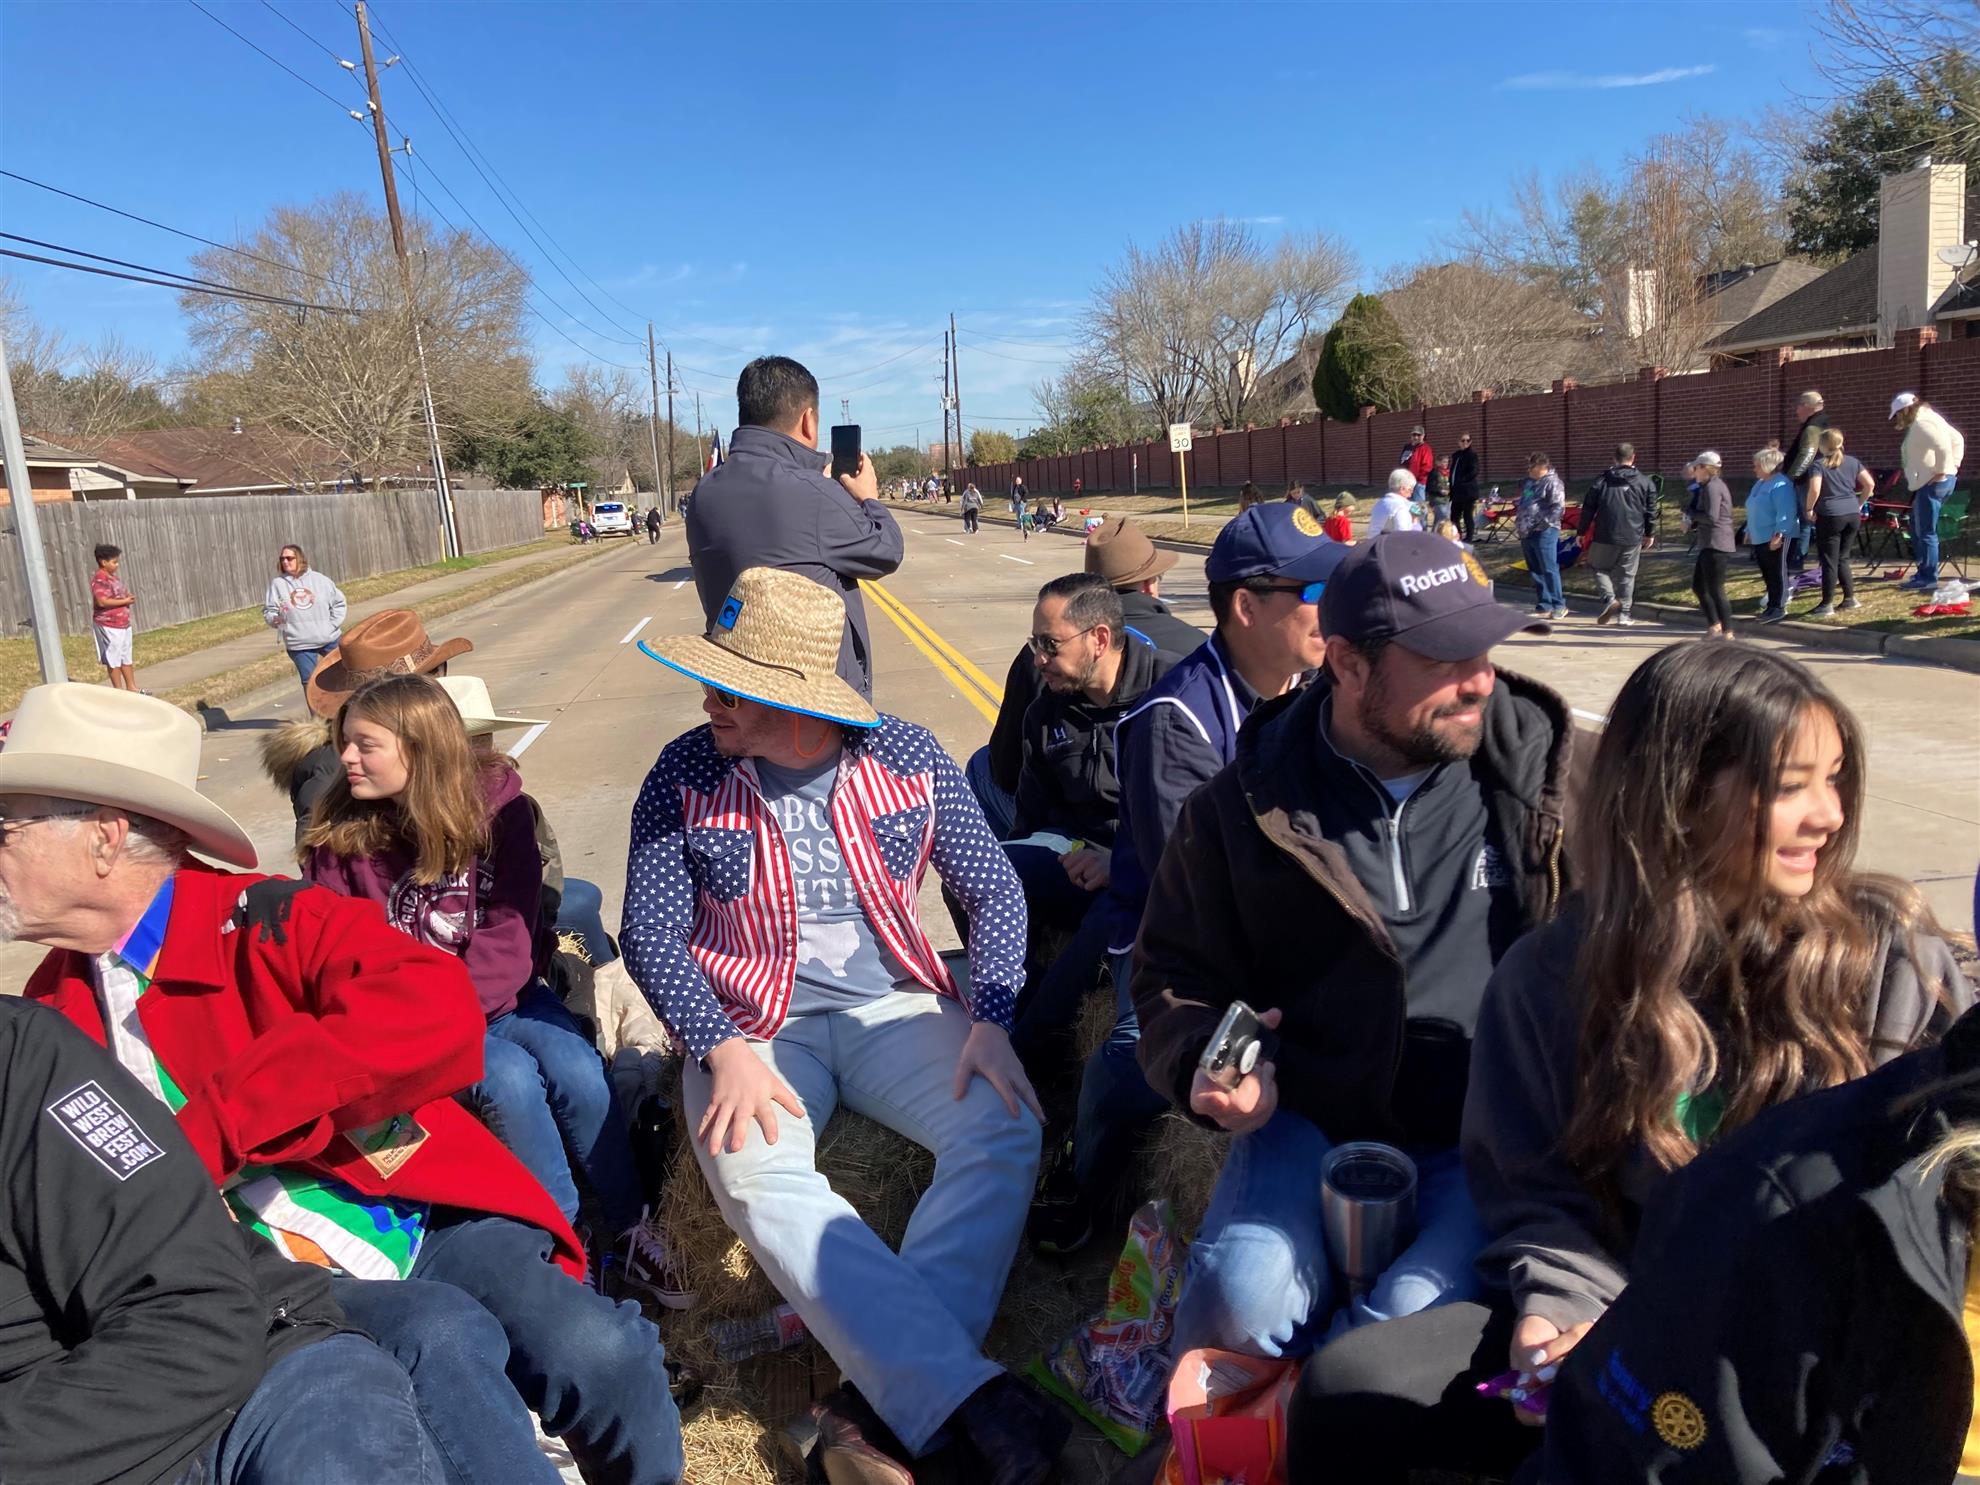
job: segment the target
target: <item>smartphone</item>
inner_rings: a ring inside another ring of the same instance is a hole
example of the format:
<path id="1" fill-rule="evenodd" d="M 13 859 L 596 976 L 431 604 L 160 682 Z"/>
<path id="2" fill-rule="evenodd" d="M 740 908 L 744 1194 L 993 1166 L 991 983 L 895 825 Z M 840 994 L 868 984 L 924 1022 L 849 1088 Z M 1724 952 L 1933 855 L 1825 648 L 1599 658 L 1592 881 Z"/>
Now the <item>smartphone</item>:
<path id="1" fill-rule="evenodd" d="M 861 459 L 861 429 L 859 425 L 834 425 L 831 429 L 831 452 L 832 460 L 830 472 L 833 477 L 857 475 Z"/>
<path id="2" fill-rule="evenodd" d="M 1246 1075 L 1253 1071 L 1261 1057 L 1266 1030 L 1257 1015 L 1243 1001 L 1234 1001 L 1225 1013 L 1199 1060 L 1199 1068 L 1212 1083 L 1227 1091 L 1234 1090 Z"/>

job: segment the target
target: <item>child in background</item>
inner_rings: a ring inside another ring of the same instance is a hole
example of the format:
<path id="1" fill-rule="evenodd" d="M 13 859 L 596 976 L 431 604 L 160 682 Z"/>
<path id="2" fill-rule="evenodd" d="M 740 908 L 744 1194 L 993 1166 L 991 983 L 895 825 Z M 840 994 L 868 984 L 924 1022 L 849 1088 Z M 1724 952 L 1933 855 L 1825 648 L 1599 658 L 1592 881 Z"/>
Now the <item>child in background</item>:
<path id="1" fill-rule="evenodd" d="M 134 599 L 128 588 L 117 576 L 122 554 L 119 547 L 101 543 L 93 550 L 98 569 L 90 581 L 93 615 L 93 633 L 99 660 L 104 665 L 112 688 L 136 691 L 132 655 L 133 633 L 131 610 Z"/>
<path id="2" fill-rule="evenodd" d="M 1353 544 L 1353 517 L 1356 507 L 1356 500 L 1344 491 L 1335 500 L 1332 511 L 1323 524 L 1324 535 L 1333 540 L 1346 544 Z"/>
<path id="3" fill-rule="evenodd" d="M 1434 525 L 1440 525 L 1449 521 L 1451 515 L 1450 486 L 1450 456 L 1439 456 L 1425 483 L 1425 498 L 1428 503 Z"/>

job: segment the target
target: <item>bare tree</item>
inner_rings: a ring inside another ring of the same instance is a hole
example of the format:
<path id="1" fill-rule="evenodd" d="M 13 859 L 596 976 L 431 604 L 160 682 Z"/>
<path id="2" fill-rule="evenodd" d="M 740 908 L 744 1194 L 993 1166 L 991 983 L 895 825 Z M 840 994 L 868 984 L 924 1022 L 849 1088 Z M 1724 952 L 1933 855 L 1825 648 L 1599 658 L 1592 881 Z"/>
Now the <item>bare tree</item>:
<path id="1" fill-rule="evenodd" d="M 1106 272 L 1087 320 L 1088 343 L 1103 376 L 1123 383 L 1165 423 L 1189 421 L 1201 411 L 1223 426 L 1241 426 L 1249 418 L 1278 416 L 1277 387 L 1265 374 L 1304 349 L 1346 299 L 1356 267 L 1354 256 L 1338 239 L 1323 233 L 1288 237 L 1268 248 L 1242 223 L 1219 219 L 1180 226 L 1150 251 L 1130 244 L 1122 261 Z"/>
<path id="2" fill-rule="evenodd" d="M 5 336 L 21 421 L 28 432 L 90 452 L 104 436 L 163 421 L 167 414 L 160 396 L 158 362 L 110 332 L 90 346 L 76 347 L 35 319 L 11 283 L 0 279 L 0 334 Z"/>
<path id="3" fill-rule="evenodd" d="M 1422 264 L 1395 272 L 1383 297 L 1417 366 L 1421 398 L 1428 403 L 1462 402 L 1481 389 L 1503 395 L 1542 390 L 1556 377 L 1579 369 L 1592 327 L 1562 296 L 1507 272 L 1473 261 Z"/>
<path id="4" fill-rule="evenodd" d="M 291 464 L 319 457 L 311 442 L 322 444 L 357 473 L 371 477 L 424 463 L 427 451 L 418 366 L 388 222 L 359 196 L 347 193 L 277 210 L 240 245 L 267 263 L 212 249 L 193 256 L 195 272 L 265 294 L 335 307 L 340 313 L 189 295 L 181 300 L 203 372 L 228 378 L 240 416 L 304 436 L 289 445 Z M 442 232 L 418 216 L 405 223 L 413 265 L 413 309 L 424 332 L 436 408 L 444 436 L 487 434 L 506 428 L 532 403 L 530 367 L 521 325 L 528 279 L 497 247 L 469 233 Z M 284 477 L 317 477 L 321 471 L 291 468 L 268 471 Z"/>
<path id="5" fill-rule="evenodd" d="M 1964 156 L 1980 147 L 1980 92 L 1973 87 L 1976 57 L 1980 57 L 1980 4 L 1975 0 L 1829 0 L 1817 24 L 1824 43 L 1817 53 L 1821 72 L 1843 98 L 1857 96 L 1880 78 L 1895 78 L 1907 92 L 1941 116 L 1946 149 Z"/>

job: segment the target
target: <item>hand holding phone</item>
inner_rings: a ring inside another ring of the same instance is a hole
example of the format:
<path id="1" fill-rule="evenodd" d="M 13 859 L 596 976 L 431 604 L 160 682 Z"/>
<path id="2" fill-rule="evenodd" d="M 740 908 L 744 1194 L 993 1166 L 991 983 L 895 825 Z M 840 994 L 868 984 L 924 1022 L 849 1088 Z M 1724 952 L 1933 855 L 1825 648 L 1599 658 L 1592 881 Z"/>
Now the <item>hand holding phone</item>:
<path id="1" fill-rule="evenodd" d="M 829 473 L 835 478 L 857 476 L 861 461 L 861 429 L 859 425 L 834 425 L 830 431 L 832 460 Z"/>

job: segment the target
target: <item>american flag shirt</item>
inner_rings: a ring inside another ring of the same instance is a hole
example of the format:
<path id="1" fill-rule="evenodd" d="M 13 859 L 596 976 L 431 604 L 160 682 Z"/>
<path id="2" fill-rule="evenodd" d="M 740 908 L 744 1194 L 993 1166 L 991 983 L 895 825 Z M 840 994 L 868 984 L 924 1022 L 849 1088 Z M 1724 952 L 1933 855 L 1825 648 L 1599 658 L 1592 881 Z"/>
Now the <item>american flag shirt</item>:
<path id="1" fill-rule="evenodd" d="M 771 1039 L 788 1013 L 799 949 L 798 905 L 785 839 L 749 760 L 722 756 L 704 725 L 669 743 L 649 773 L 634 808 L 620 946 L 629 971 L 668 1026 L 697 1060 L 732 1035 Z M 917 899 L 929 865 L 962 902 L 968 915 L 972 1018 L 1010 1029 L 1017 992 L 1023 985 L 1027 922 L 1022 886 L 956 765 L 926 728 L 883 714 L 879 728 L 847 734 L 831 795 L 831 820 L 874 935 L 923 988 L 961 999 L 957 984 L 921 926 Z"/>

